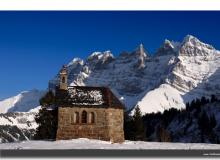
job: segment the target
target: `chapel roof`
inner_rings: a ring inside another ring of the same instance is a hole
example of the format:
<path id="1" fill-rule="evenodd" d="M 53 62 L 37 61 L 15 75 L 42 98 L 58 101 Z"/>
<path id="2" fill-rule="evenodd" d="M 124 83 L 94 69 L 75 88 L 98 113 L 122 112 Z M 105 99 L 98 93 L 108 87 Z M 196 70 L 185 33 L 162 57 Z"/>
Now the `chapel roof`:
<path id="1" fill-rule="evenodd" d="M 58 89 L 56 94 L 58 98 L 58 101 L 59 107 L 90 107 L 109 108 L 119 108 L 123 109 L 125 108 L 123 104 L 120 101 L 113 93 L 109 88 L 105 87 L 100 87 L 80 86 L 72 86 L 65 90 L 60 90 Z"/>

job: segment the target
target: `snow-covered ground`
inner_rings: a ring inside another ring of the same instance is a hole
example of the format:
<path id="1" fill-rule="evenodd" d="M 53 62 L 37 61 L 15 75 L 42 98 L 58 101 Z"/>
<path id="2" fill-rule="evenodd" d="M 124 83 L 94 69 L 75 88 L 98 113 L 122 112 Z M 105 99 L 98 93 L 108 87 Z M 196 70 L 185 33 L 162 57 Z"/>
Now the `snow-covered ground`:
<path id="1" fill-rule="evenodd" d="M 38 149 L 109 149 L 113 150 L 124 149 L 133 149 L 137 150 L 144 149 L 159 149 L 163 150 L 168 149 L 181 149 L 185 150 L 208 149 L 220 149 L 220 144 L 212 144 L 192 143 L 168 143 L 162 142 L 164 143 L 157 142 L 153 142 L 133 141 L 125 141 L 124 143 L 120 144 L 117 143 L 113 144 L 111 142 L 96 140 L 91 140 L 83 138 L 79 138 L 81 139 L 68 140 L 52 141 L 27 141 L 12 143 L 4 143 L 0 144 L 0 148 L 1 150 L 8 149 Z"/>

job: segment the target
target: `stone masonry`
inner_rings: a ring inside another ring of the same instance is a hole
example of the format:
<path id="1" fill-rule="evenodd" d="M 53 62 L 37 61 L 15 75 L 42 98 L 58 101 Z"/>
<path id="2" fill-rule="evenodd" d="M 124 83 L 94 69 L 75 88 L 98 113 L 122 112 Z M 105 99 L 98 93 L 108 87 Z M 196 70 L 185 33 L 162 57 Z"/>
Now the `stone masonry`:
<path id="1" fill-rule="evenodd" d="M 57 136 L 57 140 L 66 139 L 82 138 L 97 139 L 108 141 L 110 141 L 114 143 L 120 143 L 124 142 L 123 118 L 123 114 L 124 114 L 122 109 L 108 108 L 107 109 L 103 108 L 96 108 L 68 107 L 59 107 L 58 115 L 58 125 Z M 95 123 L 92 124 L 86 123 L 85 124 L 81 123 L 81 114 L 84 110 L 88 113 L 93 112 L 95 113 Z M 79 113 L 79 123 L 75 124 L 71 122 L 71 117 L 75 111 Z"/>

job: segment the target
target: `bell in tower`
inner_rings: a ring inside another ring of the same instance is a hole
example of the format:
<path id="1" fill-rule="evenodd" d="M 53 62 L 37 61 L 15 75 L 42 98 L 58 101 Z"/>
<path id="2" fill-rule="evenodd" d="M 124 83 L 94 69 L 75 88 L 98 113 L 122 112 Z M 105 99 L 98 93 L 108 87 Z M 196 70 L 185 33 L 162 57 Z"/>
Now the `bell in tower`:
<path id="1" fill-rule="evenodd" d="M 68 89 L 67 78 L 67 67 L 68 66 L 64 65 L 61 70 L 60 73 L 60 78 L 59 76 L 60 80 L 59 78 L 60 83 L 59 88 L 62 90 L 67 90 Z"/>

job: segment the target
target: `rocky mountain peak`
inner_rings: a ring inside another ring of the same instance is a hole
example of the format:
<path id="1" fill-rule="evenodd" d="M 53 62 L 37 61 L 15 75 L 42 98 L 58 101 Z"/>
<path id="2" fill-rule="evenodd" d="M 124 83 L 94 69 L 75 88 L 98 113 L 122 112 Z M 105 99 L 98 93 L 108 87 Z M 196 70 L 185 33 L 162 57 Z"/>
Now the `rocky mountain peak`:
<path id="1" fill-rule="evenodd" d="M 87 59 L 88 62 L 92 62 L 96 63 L 100 62 L 104 63 L 109 60 L 112 59 L 114 59 L 114 57 L 110 50 L 106 50 L 108 51 L 100 52 L 93 52 Z"/>
<path id="2" fill-rule="evenodd" d="M 87 59 L 86 64 L 92 68 L 90 69 L 101 69 L 106 67 L 106 65 L 113 61 L 115 59 L 113 55 L 110 50 L 106 50 L 108 51 L 100 52 L 93 52 Z"/>
<path id="3" fill-rule="evenodd" d="M 215 48 L 212 46 L 208 44 L 202 42 L 197 38 L 191 35 L 187 35 L 182 42 L 179 52 L 179 55 L 184 56 L 204 56 L 211 55 L 215 52 L 216 52 Z"/>
<path id="4" fill-rule="evenodd" d="M 103 55 L 102 52 L 94 52 L 90 55 L 89 55 L 87 59 L 88 61 L 96 59 L 101 59 L 102 55 Z"/>
<path id="5" fill-rule="evenodd" d="M 132 54 L 135 55 L 136 59 L 137 57 L 137 64 L 135 66 L 139 67 L 137 68 L 140 69 L 145 67 L 145 60 L 148 56 L 149 58 L 149 55 L 144 48 L 144 44 L 143 46 L 142 42 Z"/>
<path id="6" fill-rule="evenodd" d="M 145 58 L 149 56 L 146 50 L 145 49 L 143 44 L 142 43 L 136 48 L 137 49 L 133 52 L 136 56 Z"/>
<path id="7" fill-rule="evenodd" d="M 108 50 L 104 52 L 102 58 L 102 62 L 105 63 L 106 61 L 114 59 L 114 57 L 110 50 Z"/>
<path id="8" fill-rule="evenodd" d="M 174 47 L 171 42 L 170 40 L 166 39 L 165 38 L 163 45 L 165 48 L 171 48 L 169 47 L 173 48 L 174 48 Z"/>
<path id="9" fill-rule="evenodd" d="M 186 35 L 183 40 L 183 43 L 191 42 L 192 43 L 196 43 L 200 42 L 198 38 L 197 38 L 192 35 Z"/>
<path id="10" fill-rule="evenodd" d="M 170 40 L 165 39 L 164 43 L 160 46 L 160 48 L 156 51 L 155 56 L 161 56 L 172 55 L 176 55 L 177 49 L 176 50 L 177 43 L 169 41 Z"/>
<path id="11" fill-rule="evenodd" d="M 84 65 L 84 61 L 82 59 L 78 58 L 74 58 L 71 62 L 69 62 L 67 66 L 78 65 Z"/>
<path id="12" fill-rule="evenodd" d="M 146 55 L 145 50 L 143 44 L 141 43 L 139 47 L 139 64 L 138 68 L 141 69 L 139 68 L 144 68 L 145 66 L 145 58 L 147 57 L 147 53 Z"/>
<path id="13" fill-rule="evenodd" d="M 210 45 L 206 44 L 202 42 L 197 38 L 191 35 L 186 35 L 188 36 L 185 36 L 182 42 L 182 47 L 183 45 L 192 46 L 198 46 L 205 47 L 211 49 L 215 49 Z"/>

